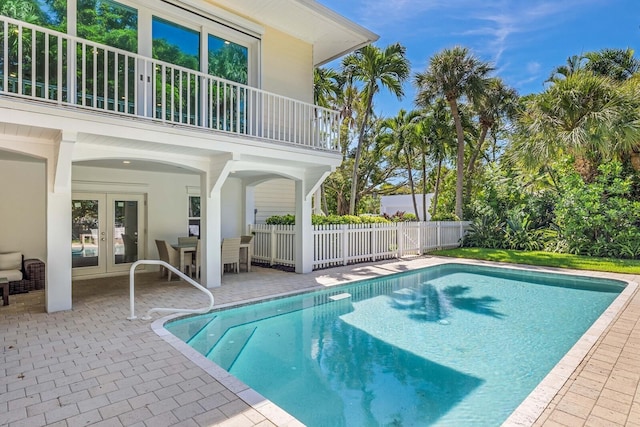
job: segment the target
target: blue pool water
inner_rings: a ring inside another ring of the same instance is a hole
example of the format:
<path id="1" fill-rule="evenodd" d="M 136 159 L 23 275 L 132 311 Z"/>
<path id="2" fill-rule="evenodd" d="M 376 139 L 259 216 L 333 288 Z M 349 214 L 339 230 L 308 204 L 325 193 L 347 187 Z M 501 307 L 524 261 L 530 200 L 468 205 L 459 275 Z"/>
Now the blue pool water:
<path id="1" fill-rule="evenodd" d="M 619 281 L 487 267 L 446 264 L 416 271 L 357 283 L 352 285 L 177 320 L 164 325 L 167 329 L 235 376 L 309 426 L 426 426 L 430 425 L 489 426 L 501 424 L 526 397 L 626 286 Z"/>

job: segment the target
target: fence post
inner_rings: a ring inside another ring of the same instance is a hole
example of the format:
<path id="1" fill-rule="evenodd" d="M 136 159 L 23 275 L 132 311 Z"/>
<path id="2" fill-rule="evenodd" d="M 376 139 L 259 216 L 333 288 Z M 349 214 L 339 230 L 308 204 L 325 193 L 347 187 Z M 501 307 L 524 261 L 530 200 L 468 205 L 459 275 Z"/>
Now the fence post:
<path id="1" fill-rule="evenodd" d="M 459 246 L 461 246 L 460 244 L 462 239 L 464 236 L 464 226 L 462 221 L 460 221 L 459 224 L 459 232 L 460 230 L 459 237 Z"/>
<path id="2" fill-rule="evenodd" d="M 421 256 L 423 255 L 423 230 L 426 228 L 422 227 L 427 223 L 421 221 L 419 222 L 418 223 L 418 255 Z"/>
<path id="3" fill-rule="evenodd" d="M 276 246 L 277 248 L 276 241 L 277 237 L 276 232 L 276 227 L 275 225 L 271 225 L 271 229 L 270 250 L 270 266 L 272 266 L 275 264 L 276 252 Z"/>
<path id="4" fill-rule="evenodd" d="M 343 224 L 341 225 L 342 235 L 342 245 L 343 265 L 347 266 L 348 262 L 349 246 L 348 240 L 348 224 Z"/>
<path id="5" fill-rule="evenodd" d="M 404 240 L 404 230 L 403 223 L 401 222 L 397 222 L 396 225 L 396 248 L 397 252 L 396 257 L 401 257 L 403 256 Z"/>
<path id="6" fill-rule="evenodd" d="M 372 255 L 372 261 L 374 261 L 378 258 L 376 257 L 377 251 L 377 225 L 376 223 L 372 223 L 371 225 L 370 223 L 370 247 Z"/>
<path id="7" fill-rule="evenodd" d="M 437 223 L 436 221 L 436 247 L 438 250 L 442 249 L 441 238 L 442 228 L 442 224 L 439 220 Z"/>

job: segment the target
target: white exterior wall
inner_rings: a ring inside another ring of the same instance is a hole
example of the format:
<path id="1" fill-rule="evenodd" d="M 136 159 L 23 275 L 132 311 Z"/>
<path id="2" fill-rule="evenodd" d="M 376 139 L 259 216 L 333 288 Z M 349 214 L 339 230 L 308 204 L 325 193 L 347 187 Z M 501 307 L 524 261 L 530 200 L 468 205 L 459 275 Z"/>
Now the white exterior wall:
<path id="1" fill-rule="evenodd" d="M 313 103 L 313 63 L 312 46 L 272 28 L 267 28 L 262 39 L 262 89 L 305 102 Z"/>
<path id="2" fill-rule="evenodd" d="M 46 260 L 46 171 L 44 162 L 31 162 L 0 160 L 0 182 L 5 184 L 0 186 L 0 253 L 17 251 L 22 252 L 26 259 L 35 258 Z"/>
<path id="3" fill-rule="evenodd" d="M 255 208 L 258 210 L 256 214 L 256 224 L 264 224 L 267 218 L 274 215 L 279 215 L 294 214 L 296 209 L 295 190 L 295 181 L 287 179 L 273 179 L 257 185 L 254 192 L 255 198 Z"/>

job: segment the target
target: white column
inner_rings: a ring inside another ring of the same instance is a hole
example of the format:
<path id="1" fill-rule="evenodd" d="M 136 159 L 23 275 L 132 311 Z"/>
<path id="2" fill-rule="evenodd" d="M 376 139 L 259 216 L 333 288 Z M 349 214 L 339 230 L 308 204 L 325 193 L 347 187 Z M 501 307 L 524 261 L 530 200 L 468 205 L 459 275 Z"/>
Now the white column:
<path id="1" fill-rule="evenodd" d="M 296 215 L 295 226 L 295 269 L 296 273 L 308 273 L 312 271 L 313 265 L 313 232 L 311 220 L 312 207 L 311 204 L 311 195 L 307 192 L 303 181 L 296 179 L 295 184 L 296 208 L 295 217 Z"/>
<path id="2" fill-rule="evenodd" d="M 205 287 L 210 288 L 221 286 L 221 268 L 220 264 L 221 250 L 220 244 L 221 238 L 221 232 L 220 223 L 221 219 L 220 200 L 220 191 L 212 193 L 208 184 L 208 177 L 209 173 L 201 175 L 201 232 L 200 236 L 202 240 L 201 245 L 201 282 Z"/>
<path id="3" fill-rule="evenodd" d="M 70 242 L 72 231 L 71 205 L 72 201 L 71 182 L 72 154 L 77 134 L 63 132 L 56 146 L 55 159 L 47 161 L 47 218 L 46 222 L 47 238 L 47 247 L 45 307 L 48 312 L 67 310 L 72 309 L 72 257 L 70 247 Z"/>
<path id="4" fill-rule="evenodd" d="M 242 184 L 243 188 L 244 205 L 245 219 L 243 225 L 243 230 L 242 234 L 247 234 L 249 230 L 247 225 L 255 223 L 255 184 L 248 185 L 244 180 Z"/>
<path id="5" fill-rule="evenodd" d="M 211 160 L 209 171 L 201 176 L 201 240 L 201 248 L 202 252 L 201 267 L 202 271 L 201 282 L 206 288 L 221 287 L 221 225 L 222 220 L 221 209 L 221 192 L 222 186 L 229 173 L 232 156 L 225 155 Z"/>

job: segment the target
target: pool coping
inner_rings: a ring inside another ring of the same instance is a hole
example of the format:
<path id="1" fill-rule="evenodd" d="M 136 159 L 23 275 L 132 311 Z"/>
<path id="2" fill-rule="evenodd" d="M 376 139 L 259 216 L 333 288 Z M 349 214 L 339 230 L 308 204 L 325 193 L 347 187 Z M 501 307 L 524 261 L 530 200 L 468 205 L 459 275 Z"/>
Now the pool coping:
<path id="1" fill-rule="evenodd" d="M 611 276 L 615 273 L 562 269 L 461 259 L 441 260 L 434 264 L 417 266 L 409 271 L 444 264 L 463 264 L 489 266 L 518 270 L 545 272 L 566 275 L 617 280 L 626 283 L 625 288 L 545 377 L 501 425 L 505 426 L 532 426 L 541 415 L 611 324 L 627 305 L 638 289 L 636 282 Z M 152 322 L 151 328 L 156 334 L 216 380 L 226 387 L 268 420 L 279 426 L 305 426 L 300 421 L 240 380 L 229 373 L 165 329 L 163 324 L 178 318 L 185 317 L 185 314 L 179 313 L 163 317 Z M 215 309 L 224 309 L 284 297 L 303 294 L 332 287 L 352 284 L 366 279 L 349 280 L 331 285 L 319 285 L 300 291 L 294 291 L 218 305 Z M 385 274 L 379 274 L 374 277 L 381 277 L 399 273 L 391 271 Z"/>

